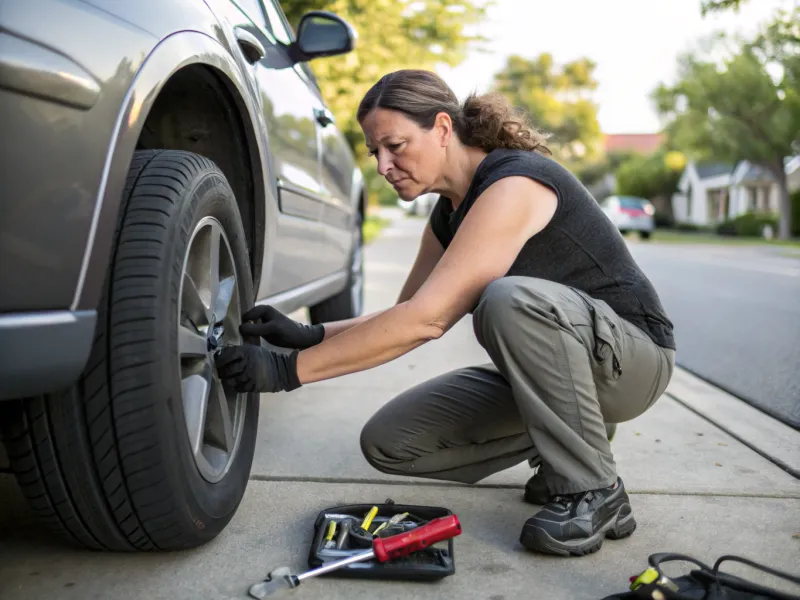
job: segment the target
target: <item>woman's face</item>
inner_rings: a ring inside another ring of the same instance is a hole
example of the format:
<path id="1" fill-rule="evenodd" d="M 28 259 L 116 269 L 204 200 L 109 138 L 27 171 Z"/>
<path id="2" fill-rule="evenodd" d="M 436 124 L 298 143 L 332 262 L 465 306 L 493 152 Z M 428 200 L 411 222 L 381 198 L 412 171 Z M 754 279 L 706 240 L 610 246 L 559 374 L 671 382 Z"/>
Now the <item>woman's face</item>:
<path id="1" fill-rule="evenodd" d="M 451 124 L 448 116 L 444 113 L 440 114 L 431 130 L 423 129 L 403 113 L 389 109 L 377 108 L 369 112 L 361 124 L 370 154 L 377 159 L 377 170 L 394 188 L 400 198 L 409 201 L 432 190 L 437 184 L 445 162 L 447 142 L 450 138 Z"/>

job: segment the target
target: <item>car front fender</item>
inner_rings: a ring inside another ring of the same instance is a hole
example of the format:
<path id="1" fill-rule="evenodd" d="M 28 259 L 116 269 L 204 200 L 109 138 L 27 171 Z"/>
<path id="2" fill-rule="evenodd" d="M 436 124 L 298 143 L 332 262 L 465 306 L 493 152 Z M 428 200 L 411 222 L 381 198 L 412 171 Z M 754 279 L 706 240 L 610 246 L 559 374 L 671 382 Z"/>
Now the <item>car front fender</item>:
<path id="1" fill-rule="evenodd" d="M 92 309 L 98 307 L 108 266 L 127 173 L 140 136 L 148 116 L 159 94 L 172 75 L 189 65 L 202 64 L 214 69 L 225 82 L 238 107 L 245 129 L 253 171 L 256 210 L 263 213 L 256 219 L 265 225 L 264 244 L 275 237 L 276 208 L 274 183 L 264 175 L 272 171 L 262 109 L 255 102 L 256 95 L 252 80 L 220 41 L 202 32 L 185 30 L 167 36 L 156 44 L 142 63 L 134 77 L 119 111 L 107 155 L 80 274 L 71 310 Z M 262 277 L 270 277 L 271 263 L 265 259 L 261 273 Z M 265 247 L 264 256 L 269 258 L 273 254 Z"/>

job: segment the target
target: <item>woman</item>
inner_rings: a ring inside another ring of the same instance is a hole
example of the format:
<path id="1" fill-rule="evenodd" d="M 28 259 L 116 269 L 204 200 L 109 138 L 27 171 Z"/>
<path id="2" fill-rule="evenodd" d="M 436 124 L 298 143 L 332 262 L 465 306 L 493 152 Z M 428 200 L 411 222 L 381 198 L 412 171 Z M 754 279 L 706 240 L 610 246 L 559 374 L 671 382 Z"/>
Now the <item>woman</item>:
<path id="1" fill-rule="evenodd" d="M 476 336 L 493 362 L 448 373 L 408 390 L 384 406 L 364 427 L 360 443 L 368 462 L 383 472 L 471 483 L 523 461 L 539 462 L 542 466 L 527 487 L 528 498 L 542 497 L 543 508 L 525 523 L 519 540 L 528 549 L 575 556 L 599 550 L 605 536 L 620 538 L 636 529 L 628 497 L 616 470 L 605 425 L 634 419 L 652 406 L 665 389 L 673 373 L 675 347 L 671 325 L 652 286 L 631 256 L 623 239 L 579 181 L 547 155 L 544 139 L 498 95 L 472 96 L 461 106 L 447 85 L 430 71 L 404 70 L 385 75 L 363 98 L 357 115 L 379 172 L 405 201 L 431 191 L 441 195 L 422 236 L 420 248 L 396 305 L 382 312 L 344 321 L 304 327 L 268 307 L 256 307 L 245 315 L 244 335 L 260 334 L 272 344 L 295 349 L 287 356 L 254 345 L 224 349 L 217 358 L 219 375 L 237 389 L 276 392 L 382 365 L 440 336 L 470 312 Z"/>

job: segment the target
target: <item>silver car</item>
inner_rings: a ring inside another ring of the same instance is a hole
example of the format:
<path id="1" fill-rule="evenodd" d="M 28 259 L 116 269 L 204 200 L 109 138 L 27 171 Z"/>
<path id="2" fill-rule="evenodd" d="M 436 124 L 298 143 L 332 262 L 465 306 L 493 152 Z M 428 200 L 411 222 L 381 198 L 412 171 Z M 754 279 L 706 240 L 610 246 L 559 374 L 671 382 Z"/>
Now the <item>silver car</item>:
<path id="1" fill-rule="evenodd" d="M 361 226 L 366 200 L 363 179 L 345 139 L 324 102 L 307 61 L 351 51 L 356 35 L 340 17 L 319 10 L 306 14 L 294 33 L 276 0 L 27 0 L 0 3 L 0 118 L 2 122 L 2 216 L 0 220 L 0 348 L 0 424 L 13 471 L 35 514 L 72 541 L 95 550 L 147 551 L 191 548 L 214 538 L 232 518 L 247 486 L 255 447 L 259 408 L 258 394 L 238 394 L 221 386 L 210 356 L 219 345 L 243 343 L 237 329 L 243 313 L 255 304 L 268 303 L 287 313 L 308 306 L 312 322 L 351 318 L 362 312 Z"/>
<path id="2" fill-rule="evenodd" d="M 606 198 L 600 203 L 600 207 L 623 235 L 629 232 L 638 232 L 641 238 L 648 239 L 655 228 L 654 216 L 655 212 L 653 204 L 643 198 L 615 195 Z"/>

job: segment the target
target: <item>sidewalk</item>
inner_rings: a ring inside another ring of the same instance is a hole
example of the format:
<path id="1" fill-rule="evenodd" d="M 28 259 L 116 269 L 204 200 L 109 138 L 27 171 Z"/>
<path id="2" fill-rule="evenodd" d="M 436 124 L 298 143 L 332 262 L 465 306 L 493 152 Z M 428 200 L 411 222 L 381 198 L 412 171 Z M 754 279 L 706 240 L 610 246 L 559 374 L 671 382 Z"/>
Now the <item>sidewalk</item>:
<path id="1" fill-rule="evenodd" d="M 34 526 L 17 490 L 0 474 L 0 599 L 15 600 L 39 598 L 212 599 L 247 598 L 247 589 L 278 565 L 304 569 L 315 515 L 323 508 L 341 503 L 402 502 L 446 506 L 460 516 L 464 533 L 455 540 L 456 575 L 435 584 L 320 579 L 309 581 L 288 596 L 296 599 L 453 598 L 500 600 L 505 598 L 596 599 L 627 589 L 628 577 L 645 569 L 648 554 L 665 550 L 689 554 L 707 562 L 732 552 L 796 574 L 800 555 L 800 499 L 800 482 L 775 462 L 800 470 L 800 433 L 743 410 L 735 400 L 708 389 L 681 371 L 662 399 L 643 417 L 620 425 L 613 446 L 620 473 L 630 493 L 639 528 L 632 537 L 618 541 L 607 540 L 598 554 L 567 559 L 528 553 L 517 542 L 522 523 L 537 510 L 521 501 L 522 488 L 530 472 L 525 463 L 470 486 L 386 476 L 369 467 L 359 449 L 359 429 L 375 410 L 401 390 L 446 370 L 489 360 L 474 338 L 467 318 L 442 338 L 378 369 L 308 386 L 288 395 L 265 395 L 251 483 L 240 510 L 229 527 L 214 543 L 194 551 L 170 555 L 104 555 L 64 549 Z M 424 220 L 397 218 L 367 250 L 367 312 L 393 304 L 413 257 Z M 732 565 L 730 570 L 771 584 L 774 580 Z M 721 420 L 727 432 L 709 421 Z"/>

